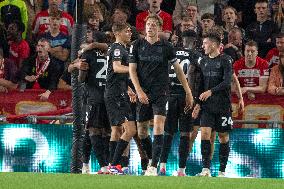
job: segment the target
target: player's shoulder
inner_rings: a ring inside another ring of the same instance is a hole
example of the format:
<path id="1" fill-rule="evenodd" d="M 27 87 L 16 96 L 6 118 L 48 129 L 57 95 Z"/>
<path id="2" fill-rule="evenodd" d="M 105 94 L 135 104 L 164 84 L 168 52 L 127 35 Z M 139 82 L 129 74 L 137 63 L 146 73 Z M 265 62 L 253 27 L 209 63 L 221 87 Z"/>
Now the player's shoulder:
<path id="1" fill-rule="evenodd" d="M 199 62 L 203 62 L 210 61 L 210 59 L 208 55 L 203 55 L 203 57 L 202 55 L 199 61 Z"/>
<path id="2" fill-rule="evenodd" d="M 118 43 L 114 43 L 110 45 L 109 50 L 110 51 L 112 52 L 116 50 L 125 51 L 126 50 L 124 46 L 122 44 Z"/>
<path id="3" fill-rule="evenodd" d="M 185 54 L 186 50 L 184 48 L 180 47 L 174 47 L 174 50 L 177 56 L 185 56 Z"/>
<path id="4" fill-rule="evenodd" d="M 113 56 L 117 56 L 115 57 L 120 56 L 126 54 L 127 54 L 127 52 L 126 48 L 122 45 L 118 43 L 114 43 L 109 47 L 108 54 L 108 55 Z"/>
<path id="5" fill-rule="evenodd" d="M 181 47 L 176 47 L 174 48 L 177 56 L 182 56 L 189 57 L 193 59 L 198 59 L 202 57 L 202 54 L 195 50 Z"/>
<path id="6" fill-rule="evenodd" d="M 139 46 L 145 46 L 146 42 L 147 41 L 143 38 L 139 38 L 135 40 L 131 43 L 131 47 L 129 48 L 139 48 Z"/>
<path id="7" fill-rule="evenodd" d="M 231 58 L 232 57 L 226 54 L 222 54 L 218 57 L 221 57 L 219 58 L 225 62 L 232 64 L 233 63 L 233 59 Z"/>
<path id="8" fill-rule="evenodd" d="M 95 50 L 94 49 L 90 50 L 84 51 L 83 55 L 82 53 L 82 58 L 84 59 L 88 58 L 87 59 L 90 57 L 92 57 L 95 52 Z"/>
<path id="9" fill-rule="evenodd" d="M 174 47 L 171 42 L 168 41 L 164 39 L 160 39 L 160 44 L 161 44 L 168 47 L 174 48 Z"/>
<path id="10" fill-rule="evenodd" d="M 201 59 L 203 57 L 202 53 L 199 52 L 199 51 L 192 49 L 188 49 L 188 53 L 194 58 Z"/>

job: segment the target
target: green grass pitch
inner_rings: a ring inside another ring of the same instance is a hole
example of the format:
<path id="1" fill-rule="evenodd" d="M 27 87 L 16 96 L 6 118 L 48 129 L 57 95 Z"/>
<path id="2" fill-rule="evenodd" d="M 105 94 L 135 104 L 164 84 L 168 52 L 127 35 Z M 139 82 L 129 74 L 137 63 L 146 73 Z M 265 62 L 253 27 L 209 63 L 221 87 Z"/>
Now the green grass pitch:
<path id="1" fill-rule="evenodd" d="M 189 177 L 156 177 L 134 176 L 117 176 L 95 175 L 86 175 L 64 174 L 52 174 L 30 173 L 0 173 L 0 189 L 87 189 L 91 188 L 96 189 L 114 189 L 118 188 L 127 189 L 136 189 L 140 188 L 147 189 L 153 188 L 154 189 L 177 189 L 181 188 L 192 189 L 239 189 L 284 189 L 284 179 L 249 179 L 213 178 Z"/>

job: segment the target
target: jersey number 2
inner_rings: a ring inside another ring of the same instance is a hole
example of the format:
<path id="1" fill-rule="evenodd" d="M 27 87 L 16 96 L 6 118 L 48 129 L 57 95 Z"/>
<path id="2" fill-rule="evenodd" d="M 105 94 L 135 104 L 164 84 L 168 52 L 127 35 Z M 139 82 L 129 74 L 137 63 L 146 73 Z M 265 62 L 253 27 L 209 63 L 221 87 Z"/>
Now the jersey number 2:
<path id="1" fill-rule="evenodd" d="M 101 79 L 106 79 L 107 64 L 107 61 L 104 59 L 97 59 L 98 64 L 99 63 L 103 63 L 103 68 L 102 66 L 101 70 L 98 71 L 96 75 L 96 78 L 101 78 L 99 79 L 103 78 Z"/>
<path id="2" fill-rule="evenodd" d="M 226 118 L 228 117 L 222 117 L 222 127 L 224 127 L 228 125 L 233 125 L 233 121 L 231 117 Z"/>

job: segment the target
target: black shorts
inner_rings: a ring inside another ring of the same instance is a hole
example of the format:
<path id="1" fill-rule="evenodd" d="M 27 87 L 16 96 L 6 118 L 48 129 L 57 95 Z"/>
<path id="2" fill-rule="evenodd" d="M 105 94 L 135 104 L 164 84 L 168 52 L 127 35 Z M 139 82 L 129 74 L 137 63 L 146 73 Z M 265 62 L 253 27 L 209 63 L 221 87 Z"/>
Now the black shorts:
<path id="1" fill-rule="evenodd" d="M 94 128 L 103 128 L 107 130 L 110 129 L 110 125 L 107 114 L 106 108 L 104 103 L 98 103 L 96 104 L 92 104 L 88 105 L 89 109 L 88 114 L 87 129 L 91 127 Z"/>
<path id="2" fill-rule="evenodd" d="M 233 112 L 229 111 L 225 113 L 213 113 L 206 111 L 202 111 L 201 116 L 201 127 L 211 127 L 212 129 L 212 130 L 223 133 L 224 132 L 228 132 L 232 130 L 233 124 L 232 117 L 232 113 Z"/>
<path id="3" fill-rule="evenodd" d="M 160 96 L 152 97 L 149 103 L 150 104 L 143 104 L 139 102 L 137 102 L 136 111 L 136 118 L 138 122 L 142 122 L 147 121 L 153 119 L 153 115 L 159 115 L 166 116 L 166 105 L 168 97 L 167 95 L 164 95 Z"/>
<path id="4" fill-rule="evenodd" d="M 178 131 L 178 127 L 180 132 L 190 132 L 192 129 L 192 123 L 191 112 L 185 113 L 184 114 L 185 100 L 185 96 L 181 95 L 170 95 L 168 101 L 168 108 L 166 120 L 165 125 L 165 131 L 168 133 L 173 135 L 174 134 Z"/>
<path id="5" fill-rule="evenodd" d="M 107 112 L 111 126 L 121 126 L 126 120 L 129 121 L 135 121 L 135 118 L 132 113 L 130 105 L 130 100 L 129 102 L 128 96 L 118 96 L 114 97 L 105 97 L 105 101 L 106 107 Z"/>

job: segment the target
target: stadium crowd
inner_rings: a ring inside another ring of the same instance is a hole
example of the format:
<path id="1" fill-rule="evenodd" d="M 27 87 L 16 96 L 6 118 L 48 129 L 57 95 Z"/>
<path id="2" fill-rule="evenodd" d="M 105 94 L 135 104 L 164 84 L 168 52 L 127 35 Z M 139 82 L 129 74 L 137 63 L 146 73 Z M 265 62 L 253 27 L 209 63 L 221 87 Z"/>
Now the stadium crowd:
<path id="1" fill-rule="evenodd" d="M 214 54 L 215 50 L 227 56 L 219 62 L 233 62 L 233 72 L 222 73 L 225 78 L 235 77 L 233 87 L 240 99 L 239 106 L 243 109 L 242 95 L 247 95 L 250 100 L 254 100 L 257 93 L 269 93 L 273 95 L 284 95 L 283 81 L 284 71 L 284 6 L 284 0 L 222 0 L 214 0 L 214 12 L 206 12 L 193 0 L 84 0 L 84 20 L 88 26 L 85 42 L 81 46 L 77 60 L 70 62 L 71 37 L 74 21 L 75 0 L 1 0 L 0 5 L 0 92 L 9 94 L 9 90 L 46 89 L 40 96 L 40 100 L 47 100 L 54 89 L 71 90 L 71 72 L 77 69 L 90 72 L 87 78 L 78 78 L 86 83 L 88 93 L 87 102 L 90 111 L 86 141 L 83 171 L 89 172 L 88 164 L 91 145 L 101 166 L 100 174 L 112 171 L 119 173 L 125 173 L 118 165 L 127 166 L 127 148 L 129 140 L 134 137 L 140 149 L 142 168 L 149 175 L 157 175 L 157 163 L 160 161 L 160 174 L 166 175 L 165 168 L 173 136 L 177 131 L 177 119 L 180 119 L 180 125 L 193 125 L 193 128 L 179 127 L 181 133 L 179 151 L 180 158 L 178 174 L 184 177 L 187 156 L 196 137 L 200 122 L 191 123 L 181 109 L 186 102 L 186 108 L 193 108 L 192 116 L 197 119 L 200 106 L 192 105 L 193 101 L 204 101 L 225 88 L 219 87 L 200 93 L 196 84 L 197 78 L 191 78 L 191 74 L 198 68 L 188 69 L 190 63 L 210 64 L 204 56 Z M 148 104 L 151 99 L 154 116 L 141 114 L 142 110 L 147 113 L 151 112 L 142 105 L 136 115 L 127 116 L 118 115 L 113 111 L 121 108 L 128 114 L 123 104 L 128 104 L 123 97 L 117 99 L 115 93 L 123 94 L 124 85 L 113 89 L 115 77 L 121 82 L 128 79 L 128 72 L 134 85 L 127 91 L 131 101 L 135 101 L 136 93 L 142 104 Z M 174 55 L 179 59 L 184 74 L 180 73 L 177 65 L 172 62 L 169 79 L 157 78 L 150 81 L 153 74 L 143 61 L 159 60 L 159 56 L 164 58 L 164 61 L 173 61 Z M 203 169 L 199 176 L 210 176 L 210 159 L 214 150 L 210 138 L 215 139 L 216 133 L 203 129 L 202 142 Z M 224 176 L 229 153 L 228 130 L 220 130 L 219 138 L 220 144 L 220 169 L 219 176 Z M 168 100 L 164 96 L 168 92 L 163 88 L 153 89 L 161 85 L 170 85 L 170 95 L 168 103 L 169 108 L 167 117 L 164 109 L 159 106 Z M 158 40 L 148 39 L 147 27 L 159 27 Z M 154 118 L 154 140 L 152 144 L 148 131 L 149 121 Z M 216 70 L 209 73 L 204 69 L 202 73 L 211 78 L 215 74 L 222 74 Z M 201 116 L 201 122 L 212 122 L 209 112 L 205 119 L 204 112 Z M 123 132 L 120 126 L 125 122 L 125 116 L 129 122 Z M 104 87 L 106 82 L 106 94 L 103 89 L 98 91 L 95 86 Z M 232 121 L 230 115 L 225 121 L 230 126 Z M 144 49 L 152 48 L 152 52 L 148 55 Z M 184 80 L 186 74 L 191 92 Z M 132 126 L 137 119 L 137 132 Z M 182 94 L 184 101 L 174 95 Z M 209 81 L 206 91 L 213 84 Z M 128 52 L 129 51 L 130 63 L 128 69 Z M 163 49 L 154 48 L 154 43 Z M 171 112 L 170 106 L 177 107 Z M 160 39 L 166 42 L 157 44 Z M 208 48 L 207 43 L 213 45 Z M 174 106 L 171 102 L 179 104 Z M 117 106 L 117 101 L 122 103 Z M 109 169 L 108 162 L 112 165 Z"/>
<path id="2" fill-rule="evenodd" d="M 282 82 L 282 65 L 279 57 L 284 50 L 283 17 L 282 7 L 284 2 L 280 0 L 273 0 L 255 5 L 255 1 L 215 1 L 214 8 L 214 14 L 210 13 L 199 14 L 200 10 L 197 4 L 192 0 L 163 1 L 160 6 L 150 7 L 146 0 L 129 1 L 85 0 L 84 18 L 90 29 L 102 32 L 99 36 L 100 40 L 106 44 L 110 44 L 114 38 L 111 29 L 112 24 L 116 22 L 128 22 L 132 29 L 132 41 L 145 35 L 144 26 L 146 16 L 150 13 L 157 13 L 163 20 L 163 25 L 160 37 L 167 39 L 176 47 L 182 47 L 182 31 L 193 30 L 196 35 L 196 49 L 202 52 L 201 43 L 202 35 L 213 29 L 219 31 L 222 36 L 222 46 L 224 53 L 229 54 L 237 64 L 234 65 L 234 70 L 240 81 L 243 93 L 251 94 L 247 87 L 263 86 L 253 93 L 263 93 L 267 92 L 274 95 L 283 95 Z M 55 1 L 39 0 L 33 1 L 25 0 L 4 0 L 0 2 L 1 14 L 0 47 L 1 62 L 0 69 L 0 91 L 5 92 L 16 89 L 25 88 L 42 88 L 48 91 L 41 97 L 45 100 L 50 92 L 56 89 L 70 89 L 70 77 L 64 71 L 69 63 L 71 41 L 70 37 L 74 23 L 73 15 L 75 6 L 75 0 L 61 0 Z M 257 46 L 253 55 L 256 60 L 254 64 L 244 67 L 245 43 L 251 40 L 255 41 Z M 46 50 L 52 60 L 50 65 L 41 63 L 37 65 L 34 61 L 37 54 Z M 41 39 L 46 39 L 47 48 L 40 48 L 36 43 Z M 257 78 L 264 76 L 268 77 L 270 72 L 270 78 L 268 83 L 267 80 L 259 82 Z M 249 77 L 253 71 L 260 71 L 255 78 Z M 47 78 L 49 68 L 53 70 L 54 76 Z M 91 46 L 86 46 L 82 49 L 96 48 L 98 44 Z M 39 85 L 33 85 L 33 81 L 38 81 Z M 245 73 L 243 69 L 248 69 Z M 38 68 L 33 70 L 34 66 Z"/>

